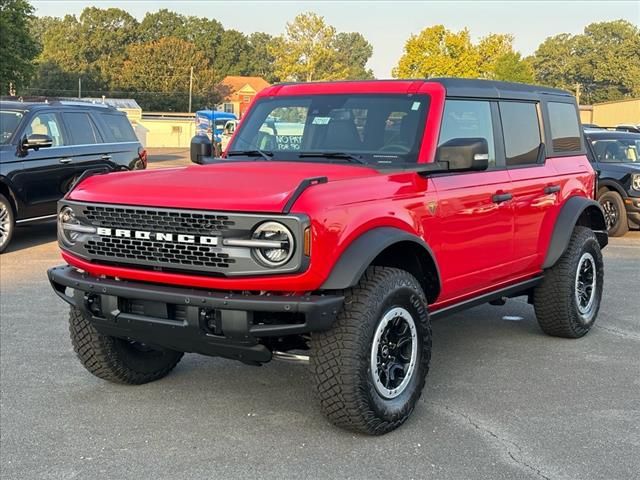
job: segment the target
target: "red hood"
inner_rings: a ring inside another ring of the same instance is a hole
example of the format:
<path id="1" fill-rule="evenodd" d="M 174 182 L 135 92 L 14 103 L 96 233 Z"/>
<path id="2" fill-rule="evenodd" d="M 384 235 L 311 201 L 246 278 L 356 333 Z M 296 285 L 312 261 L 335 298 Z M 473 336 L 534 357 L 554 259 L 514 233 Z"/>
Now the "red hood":
<path id="1" fill-rule="evenodd" d="M 112 173 L 107 175 L 95 175 L 83 181 L 68 197 L 73 200 L 90 202 L 173 208 L 206 209 L 228 211 L 264 212 L 280 212 L 295 189 L 306 178 L 325 176 L 330 181 L 376 175 L 378 171 L 369 168 L 347 165 L 282 162 L 234 162 L 140 171 Z"/>

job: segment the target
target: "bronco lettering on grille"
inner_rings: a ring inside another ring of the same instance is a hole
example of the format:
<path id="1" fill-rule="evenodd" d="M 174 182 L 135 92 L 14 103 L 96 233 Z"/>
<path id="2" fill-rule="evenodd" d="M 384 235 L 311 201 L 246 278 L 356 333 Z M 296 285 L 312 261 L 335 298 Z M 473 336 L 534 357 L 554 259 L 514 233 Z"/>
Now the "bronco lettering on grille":
<path id="1" fill-rule="evenodd" d="M 218 244 L 218 237 L 212 236 L 201 236 L 186 234 L 180 234 L 155 232 L 139 230 L 117 229 L 98 227 L 97 234 L 101 236 L 110 236 L 122 238 L 132 238 L 142 240 L 151 240 L 167 242 L 171 242 L 217 246 Z"/>

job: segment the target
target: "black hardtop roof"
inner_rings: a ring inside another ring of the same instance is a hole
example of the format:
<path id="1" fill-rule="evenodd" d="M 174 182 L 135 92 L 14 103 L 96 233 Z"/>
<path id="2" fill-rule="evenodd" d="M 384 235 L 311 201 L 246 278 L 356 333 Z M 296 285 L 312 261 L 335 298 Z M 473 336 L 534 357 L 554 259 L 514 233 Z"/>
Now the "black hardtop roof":
<path id="1" fill-rule="evenodd" d="M 630 139 L 640 140 L 640 133 L 631 132 L 619 130 L 613 130 L 597 129 L 585 128 L 584 132 L 587 137 L 594 139 Z"/>
<path id="2" fill-rule="evenodd" d="M 443 78 L 433 78 L 426 81 L 438 83 L 444 86 L 447 92 L 447 96 L 462 97 L 475 97 L 507 99 L 525 99 L 530 100 L 538 98 L 542 95 L 549 95 L 558 97 L 562 97 L 566 101 L 574 98 L 572 94 L 564 90 L 536 85 L 488 80 L 456 78 Z"/>
<path id="3" fill-rule="evenodd" d="M 97 104 L 80 101 L 59 100 L 39 101 L 21 101 L 0 99 L 0 108 L 4 109 L 13 110 L 24 111 L 57 107 L 88 109 L 92 109 L 109 110 L 111 114 L 112 112 L 118 112 L 115 108 L 105 104 Z"/>

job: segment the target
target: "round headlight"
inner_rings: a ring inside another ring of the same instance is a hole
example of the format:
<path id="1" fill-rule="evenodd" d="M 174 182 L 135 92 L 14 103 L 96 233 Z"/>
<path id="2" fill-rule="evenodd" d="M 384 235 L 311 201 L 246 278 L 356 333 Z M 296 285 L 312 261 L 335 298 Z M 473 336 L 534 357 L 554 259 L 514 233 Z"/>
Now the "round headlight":
<path id="1" fill-rule="evenodd" d="M 96 227 L 90 226 L 82 225 L 80 221 L 76 218 L 75 214 L 70 207 L 63 207 L 58 215 L 58 235 L 60 240 L 68 246 L 73 246 L 78 240 L 82 234 L 92 234 L 96 232 Z"/>
<path id="2" fill-rule="evenodd" d="M 265 242 L 265 246 L 257 246 L 253 251 L 258 260 L 266 266 L 271 267 L 277 267 L 285 264 L 291 257 L 294 251 L 294 241 L 293 236 L 289 229 L 282 224 L 278 222 L 269 221 L 261 224 L 255 229 L 252 235 L 252 240 Z"/>
<path id="3" fill-rule="evenodd" d="M 637 191 L 640 191 L 640 174 L 634 174 L 632 178 L 632 188 Z"/>

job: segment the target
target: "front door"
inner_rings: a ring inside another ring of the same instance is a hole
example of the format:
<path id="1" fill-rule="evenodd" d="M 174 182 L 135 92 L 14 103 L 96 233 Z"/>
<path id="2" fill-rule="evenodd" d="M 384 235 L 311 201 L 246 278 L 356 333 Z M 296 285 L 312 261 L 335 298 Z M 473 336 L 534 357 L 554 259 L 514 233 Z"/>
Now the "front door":
<path id="1" fill-rule="evenodd" d="M 489 170 L 480 172 L 464 172 L 432 177 L 438 196 L 437 215 L 439 219 L 437 257 L 443 283 L 440 297 L 443 302 L 449 302 L 496 285 L 510 277 L 513 258 L 513 238 L 514 224 L 513 205 L 510 199 L 511 184 L 508 172 L 501 166 L 495 140 L 494 121 L 497 114 L 497 107 L 488 100 L 446 100 L 439 145 L 456 138 L 486 138 L 489 148 Z"/>
<path id="2" fill-rule="evenodd" d="M 21 156 L 21 167 L 13 178 L 13 182 L 24 202 L 24 210 L 20 215 L 21 219 L 52 215 L 56 213 L 56 202 L 66 194 L 69 183 L 76 173 L 73 166 L 74 148 L 69 143 L 61 124 L 59 115 L 54 112 L 41 112 L 35 114 L 28 122 L 19 138 L 23 138 L 33 134 L 41 134 L 48 135 L 53 141 L 52 146 L 37 150 L 30 149 Z"/>

